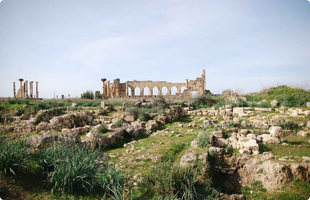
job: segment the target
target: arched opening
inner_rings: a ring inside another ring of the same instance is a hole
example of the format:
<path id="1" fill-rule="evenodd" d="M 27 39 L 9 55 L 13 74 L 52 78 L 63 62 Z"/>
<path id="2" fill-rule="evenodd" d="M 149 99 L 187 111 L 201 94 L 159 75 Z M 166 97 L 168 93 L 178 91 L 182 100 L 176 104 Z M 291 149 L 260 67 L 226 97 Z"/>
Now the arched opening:
<path id="1" fill-rule="evenodd" d="M 140 88 L 138 87 L 136 88 L 135 89 L 135 96 L 140 96 L 141 95 L 140 92 Z"/>
<path id="2" fill-rule="evenodd" d="M 191 92 L 192 98 L 196 98 L 197 96 L 197 91 L 193 91 Z"/>
<path id="3" fill-rule="evenodd" d="M 128 89 L 128 96 L 132 96 L 132 90 L 129 86 Z"/>
<path id="4" fill-rule="evenodd" d="M 168 91 L 167 87 L 165 86 L 161 88 L 161 94 L 163 95 L 167 95 Z"/>
<path id="5" fill-rule="evenodd" d="M 181 93 L 185 92 L 183 91 L 187 89 L 185 86 L 182 86 L 181 89 Z"/>
<path id="6" fill-rule="evenodd" d="M 153 95 L 159 95 L 158 91 L 158 87 L 155 87 L 151 90 L 153 90 Z"/>
<path id="7" fill-rule="evenodd" d="M 143 95 L 148 96 L 146 95 L 150 95 L 150 91 L 148 87 L 145 87 L 143 90 Z"/>
<path id="8" fill-rule="evenodd" d="M 173 86 L 171 89 L 171 95 L 176 95 L 176 94 L 178 91 L 176 86 Z"/>

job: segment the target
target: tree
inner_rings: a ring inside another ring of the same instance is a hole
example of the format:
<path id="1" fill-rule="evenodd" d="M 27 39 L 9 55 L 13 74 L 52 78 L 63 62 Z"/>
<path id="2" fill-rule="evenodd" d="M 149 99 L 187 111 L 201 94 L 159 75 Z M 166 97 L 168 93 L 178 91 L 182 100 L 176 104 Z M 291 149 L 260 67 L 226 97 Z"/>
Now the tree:
<path id="1" fill-rule="evenodd" d="M 100 92 L 101 91 L 95 91 L 95 98 L 98 99 L 102 99 L 102 95 L 103 96 Z"/>
<path id="2" fill-rule="evenodd" d="M 82 99 L 93 99 L 94 98 L 94 94 L 91 90 L 87 90 L 87 91 L 82 93 L 81 96 Z"/>

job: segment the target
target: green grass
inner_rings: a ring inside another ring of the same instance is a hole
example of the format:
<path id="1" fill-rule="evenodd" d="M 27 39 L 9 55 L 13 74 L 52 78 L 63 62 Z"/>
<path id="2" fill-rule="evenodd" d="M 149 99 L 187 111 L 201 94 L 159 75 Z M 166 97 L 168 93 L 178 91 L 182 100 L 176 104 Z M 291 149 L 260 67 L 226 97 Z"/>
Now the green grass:
<path id="1" fill-rule="evenodd" d="M 310 139 L 309 137 L 304 137 L 298 136 L 290 135 L 282 138 L 284 141 L 285 142 L 289 144 L 296 145 L 310 145 L 309 141 Z"/>
<path id="2" fill-rule="evenodd" d="M 270 151 L 274 154 L 280 157 L 289 156 L 296 156 L 300 157 L 305 156 L 309 156 L 310 154 L 310 145 L 301 145 L 303 146 L 295 145 L 289 145 L 285 146 L 281 145 L 272 144 L 268 145 L 264 145 L 264 150 L 262 151 Z"/>
<path id="3" fill-rule="evenodd" d="M 305 103 L 310 101 L 310 91 L 306 91 L 302 89 L 298 88 L 291 88 L 287 86 L 277 86 L 279 87 L 275 87 L 264 90 L 262 92 L 258 93 L 254 93 L 246 95 L 245 96 L 247 99 L 247 101 L 251 101 L 256 102 L 263 100 L 267 100 L 268 104 L 269 103 L 273 100 L 277 100 L 278 101 L 280 106 L 297 107 L 302 106 L 306 107 Z"/>

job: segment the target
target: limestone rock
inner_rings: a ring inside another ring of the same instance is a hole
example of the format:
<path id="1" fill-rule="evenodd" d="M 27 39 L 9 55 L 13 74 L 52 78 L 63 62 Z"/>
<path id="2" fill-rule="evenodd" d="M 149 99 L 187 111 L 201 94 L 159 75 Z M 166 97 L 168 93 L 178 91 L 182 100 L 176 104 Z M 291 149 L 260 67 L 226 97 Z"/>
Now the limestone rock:
<path id="1" fill-rule="evenodd" d="M 272 107 L 276 107 L 278 105 L 278 101 L 276 100 L 272 100 L 270 104 Z"/>
<path id="2" fill-rule="evenodd" d="M 205 127 L 209 127 L 213 125 L 213 124 L 212 120 L 204 120 L 203 123 L 204 128 Z"/>
<path id="3" fill-rule="evenodd" d="M 280 139 L 276 137 L 273 137 L 269 134 L 263 134 L 261 135 L 263 143 L 266 144 L 278 144 L 280 143 Z"/>
<path id="4" fill-rule="evenodd" d="M 92 133 L 97 134 L 98 134 L 106 130 L 107 130 L 107 129 L 106 125 L 102 124 L 97 124 L 99 125 L 94 126 L 91 130 Z"/>
<path id="5" fill-rule="evenodd" d="M 36 148 L 38 148 L 41 144 L 43 136 L 41 135 L 31 135 L 33 136 L 29 136 L 27 139 L 27 143 L 32 146 Z"/>
<path id="6" fill-rule="evenodd" d="M 305 111 L 304 114 L 305 112 L 305 116 L 309 117 L 310 115 L 310 111 Z"/>
<path id="7" fill-rule="evenodd" d="M 310 136 L 310 132 L 308 131 L 300 131 L 296 134 L 299 136 L 304 137 L 309 137 Z"/>
<path id="8" fill-rule="evenodd" d="M 180 166 L 185 167 L 187 166 L 194 161 L 195 161 L 196 158 L 198 154 L 197 153 L 197 152 L 191 149 L 189 149 L 181 158 L 180 162 Z"/>
<path id="9" fill-rule="evenodd" d="M 157 129 L 158 125 L 156 121 L 155 120 L 151 120 L 147 122 L 145 126 L 146 130 L 155 131 Z"/>
<path id="10" fill-rule="evenodd" d="M 220 129 L 220 131 L 213 131 L 212 134 L 214 137 L 221 138 L 223 137 L 223 133 Z"/>
<path id="11" fill-rule="evenodd" d="M 272 137 L 278 137 L 278 139 L 281 135 L 282 137 L 282 127 L 278 126 L 272 126 L 269 128 L 269 132 Z"/>
<path id="12" fill-rule="evenodd" d="M 227 146 L 227 141 L 223 138 L 217 138 L 215 142 L 215 146 L 219 147 L 223 147 Z"/>
<path id="13" fill-rule="evenodd" d="M 224 150 L 223 148 L 215 147 L 213 146 L 209 148 L 209 152 L 211 155 L 218 156 L 223 154 Z"/>

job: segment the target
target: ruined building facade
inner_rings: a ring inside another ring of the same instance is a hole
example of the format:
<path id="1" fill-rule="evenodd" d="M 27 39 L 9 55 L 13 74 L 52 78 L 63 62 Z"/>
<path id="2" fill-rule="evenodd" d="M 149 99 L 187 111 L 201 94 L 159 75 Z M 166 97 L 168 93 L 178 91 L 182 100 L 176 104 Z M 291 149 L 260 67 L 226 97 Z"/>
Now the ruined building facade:
<path id="1" fill-rule="evenodd" d="M 150 97 L 158 95 L 164 95 L 165 91 L 167 93 L 165 95 L 173 95 L 185 97 L 192 97 L 193 95 L 200 96 L 206 92 L 206 86 L 205 71 L 204 69 L 201 77 L 196 78 L 196 80 L 190 80 L 186 79 L 185 83 L 174 83 L 163 81 L 126 81 L 125 83 L 121 83 L 119 78 L 115 79 L 111 82 L 104 78 L 101 79 L 102 83 L 102 92 L 106 97 L 111 98 L 136 97 L 141 97 L 145 96 Z"/>
<path id="2" fill-rule="evenodd" d="M 34 87 L 33 81 L 29 81 L 29 85 L 28 86 L 28 81 L 23 81 L 25 80 L 21 78 L 19 79 L 20 83 L 20 89 L 19 89 L 16 94 L 16 86 L 14 81 L 13 84 L 13 92 L 14 98 L 19 98 L 26 99 L 24 98 L 34 99 L 38 99 L 39 97 L 38 82 L 34 82 L 36 83 L 36 90 L 34 95 L 34 90 L 33 85 Z"/>

